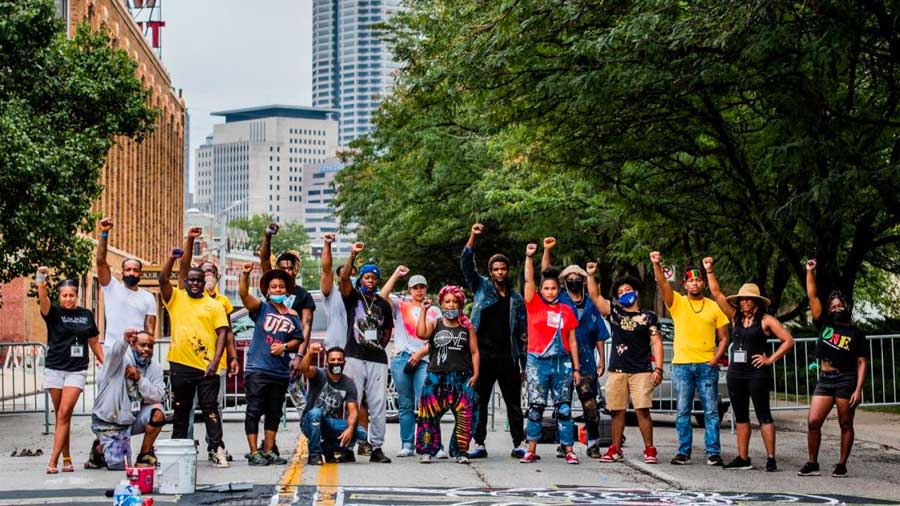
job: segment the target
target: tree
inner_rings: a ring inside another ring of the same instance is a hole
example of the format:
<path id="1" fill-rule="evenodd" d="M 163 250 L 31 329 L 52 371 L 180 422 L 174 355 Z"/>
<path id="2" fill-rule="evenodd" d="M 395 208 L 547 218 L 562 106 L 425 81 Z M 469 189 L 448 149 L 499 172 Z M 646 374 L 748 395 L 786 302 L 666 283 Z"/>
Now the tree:
<path id="1" fill-rule="evenodd" d="M 63 22 L 56 18 L 54 4 L 48 0 L 0 1 L 0 155 L 0 268 L 0 282 L 7 282 L 17 277 L 34 273 L 39 265 L 46 265 L 67 276 L 77 277 L 89 270 L 93 243 L 79 234 L 93 229 L 92 204 L 102 191 L 99 181 L 100 170 L 117 136 L 139 139 L 152 128 L 157 112 L 147 105 L 150 94 L 135 76 L 136 65 L 124 51 L 112 48 L 106 33 L 92 33 L 87 25 L 79 26 L 73 39 L 67 39 Z"/>
<path id="2" fill-rule="evenodd" d="M 343 222 L 358 221 L 362 236 L 389 256 L 449 246 L 465 235 L 464 223 L 485 215 L 500 222 L 501 241 L 517 242 L 555 233 L 575 257 L 599 254 L 609 264 L 645 264 L 648 250 L 662 249 L 670 262 L 683 265 L 709 255 L 719 258 L 726 286 L 752 280 L 760 284 L 786 319 L 805 312 L 803 259 L 817 257 L 821 292 L 839 288 L 852 297 L 857 283 L 883 285 L 887 273 L 900 274 L 900 118 L 900 34 L 891 28 L 900 12 L 895 5 L 878 2 L 754 2 L 707 0 L 692 2 L 603 2 L 599 0 L 488 2 L 416 0 L 388 28 L 388 36 L 402 65 L 394 95 L 379 112 L 371 138 L 355 144 L 353 163 L 339 178 L 337 203 Z M 417 224 L 419 241 L 409 241 L 403 226 Z M 445 232 L 443 239 L 428 233 L 438 228 Z"/>
<path id="3" fill-rule="evenodd" d="M 290 222 L 285 224 L 281 224 L 278 233 L 272 237 L 271 250 L 276 255 L 289 250 L 295 250 L 304 255 L 309 243 L 309 238 L 302 224 L 298 222 Z M 228 227 L 243 231 L 247 236 L 247 240 L 239 246 L 243 249 L 257 251 L 262 243 L 262 239 L 269 224 L 275 221 L 273 215 L 263 214 L 261 215 L 254 215 L 248 218 L 240 218 L 229 221 Z"/>

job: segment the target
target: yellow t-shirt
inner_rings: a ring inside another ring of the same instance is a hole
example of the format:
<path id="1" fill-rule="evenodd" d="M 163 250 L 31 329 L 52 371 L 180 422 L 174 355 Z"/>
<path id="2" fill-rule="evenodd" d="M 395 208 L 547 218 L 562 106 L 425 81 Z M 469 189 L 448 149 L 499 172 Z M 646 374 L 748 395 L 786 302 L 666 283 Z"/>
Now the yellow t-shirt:
<path id="1" fill-rule="evenodd" d="M 716 329 L 729 324 L 729 320 L 713 299 L 705 298 L 699 302 L 689 299 L 685 296 L 675 291 L 672 305 L 668 308 L 674 322 L 674 351 L 673 364 L 688 364 L 709 362 L 715 356 L 716 346 Z"/>
<path id="2" fill-rule="evenodd" d="M 234 308 L 230 301 L 228 297 L 216 291 L 211 294 L 208 293 L 213 299 L 221 303 L 225 310 L 227 316 L 231 314 L 234 310 Z M 224 371 L 227 366 L 227 353 L 223 353 L 217 372 L 220 373 Z"/>
<path id="3" fill-rule="evenodd" d="M 170 315 L 172 327 L 172 343 L 167 356 L 167 361 L 205 371 L 215 354 L 217 337 L 216 329 L 228 326 L 228 320 L 223 305 L 205 294 L 202 298 L 191 298 L 184 289 L 174 289 L 171 297 L 165 305 Z"/>

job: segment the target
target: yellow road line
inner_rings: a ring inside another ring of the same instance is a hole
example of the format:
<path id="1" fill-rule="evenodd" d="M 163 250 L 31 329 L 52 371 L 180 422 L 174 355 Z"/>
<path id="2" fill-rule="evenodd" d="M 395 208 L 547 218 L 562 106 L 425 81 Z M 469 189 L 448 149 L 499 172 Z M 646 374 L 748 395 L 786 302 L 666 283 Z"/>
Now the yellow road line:
<path id="1" fill-rule="evenodd" d="M 338 466 L 335 464 L 324 464 L 320 469 L 317 481 L 317 491 L 315 504 L 318 506 L 335 506 L 337 503 L 338 487 Z"/>
<path id="2" fill-rule="evenodd" d="M 307 439 L 301 434 L 298 438 L 296 447 L 293 455 L 279 483 L 278 493 L 272 499 L 272 505 L 292 505 L 296 498 L 297 488 L 300 484 L 303 468 L 303 463 L 306 458 L 308 452 Z"/>

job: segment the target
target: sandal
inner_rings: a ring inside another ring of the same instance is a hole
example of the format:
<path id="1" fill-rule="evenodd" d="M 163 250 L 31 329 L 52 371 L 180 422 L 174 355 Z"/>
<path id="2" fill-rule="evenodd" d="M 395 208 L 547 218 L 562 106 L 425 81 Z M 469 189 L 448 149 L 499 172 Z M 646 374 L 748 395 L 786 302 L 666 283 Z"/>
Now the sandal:
<path id="1" fill-rule="evenodd" d="M 64 457 L 63 459 L 63 463 L 62 472 L 67 473 L 74 472 L 75 470 L 71 457 Z"/>
<path id="2" fill-rule="evenodd" d="M 52 466 L 48 465 L 46 470 L 46 474 L 57 474 L 59 473 L 59 469 L 55 466 Z"/>

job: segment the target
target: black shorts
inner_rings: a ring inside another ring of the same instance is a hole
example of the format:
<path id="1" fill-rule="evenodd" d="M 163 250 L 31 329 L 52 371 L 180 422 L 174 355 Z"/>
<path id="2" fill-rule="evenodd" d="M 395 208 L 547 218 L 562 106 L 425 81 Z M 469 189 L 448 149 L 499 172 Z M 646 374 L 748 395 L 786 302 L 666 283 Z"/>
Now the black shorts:
<path id="1" fill-rule="evenodd" d="M 850 399 L 856 388 L 857 382 L 857 371 L 840 372 L 836 371 L 823 372 L 820 373 L 819 380 L 815 388 L 813 395 L 830 397 L 844 399 Z"/>

